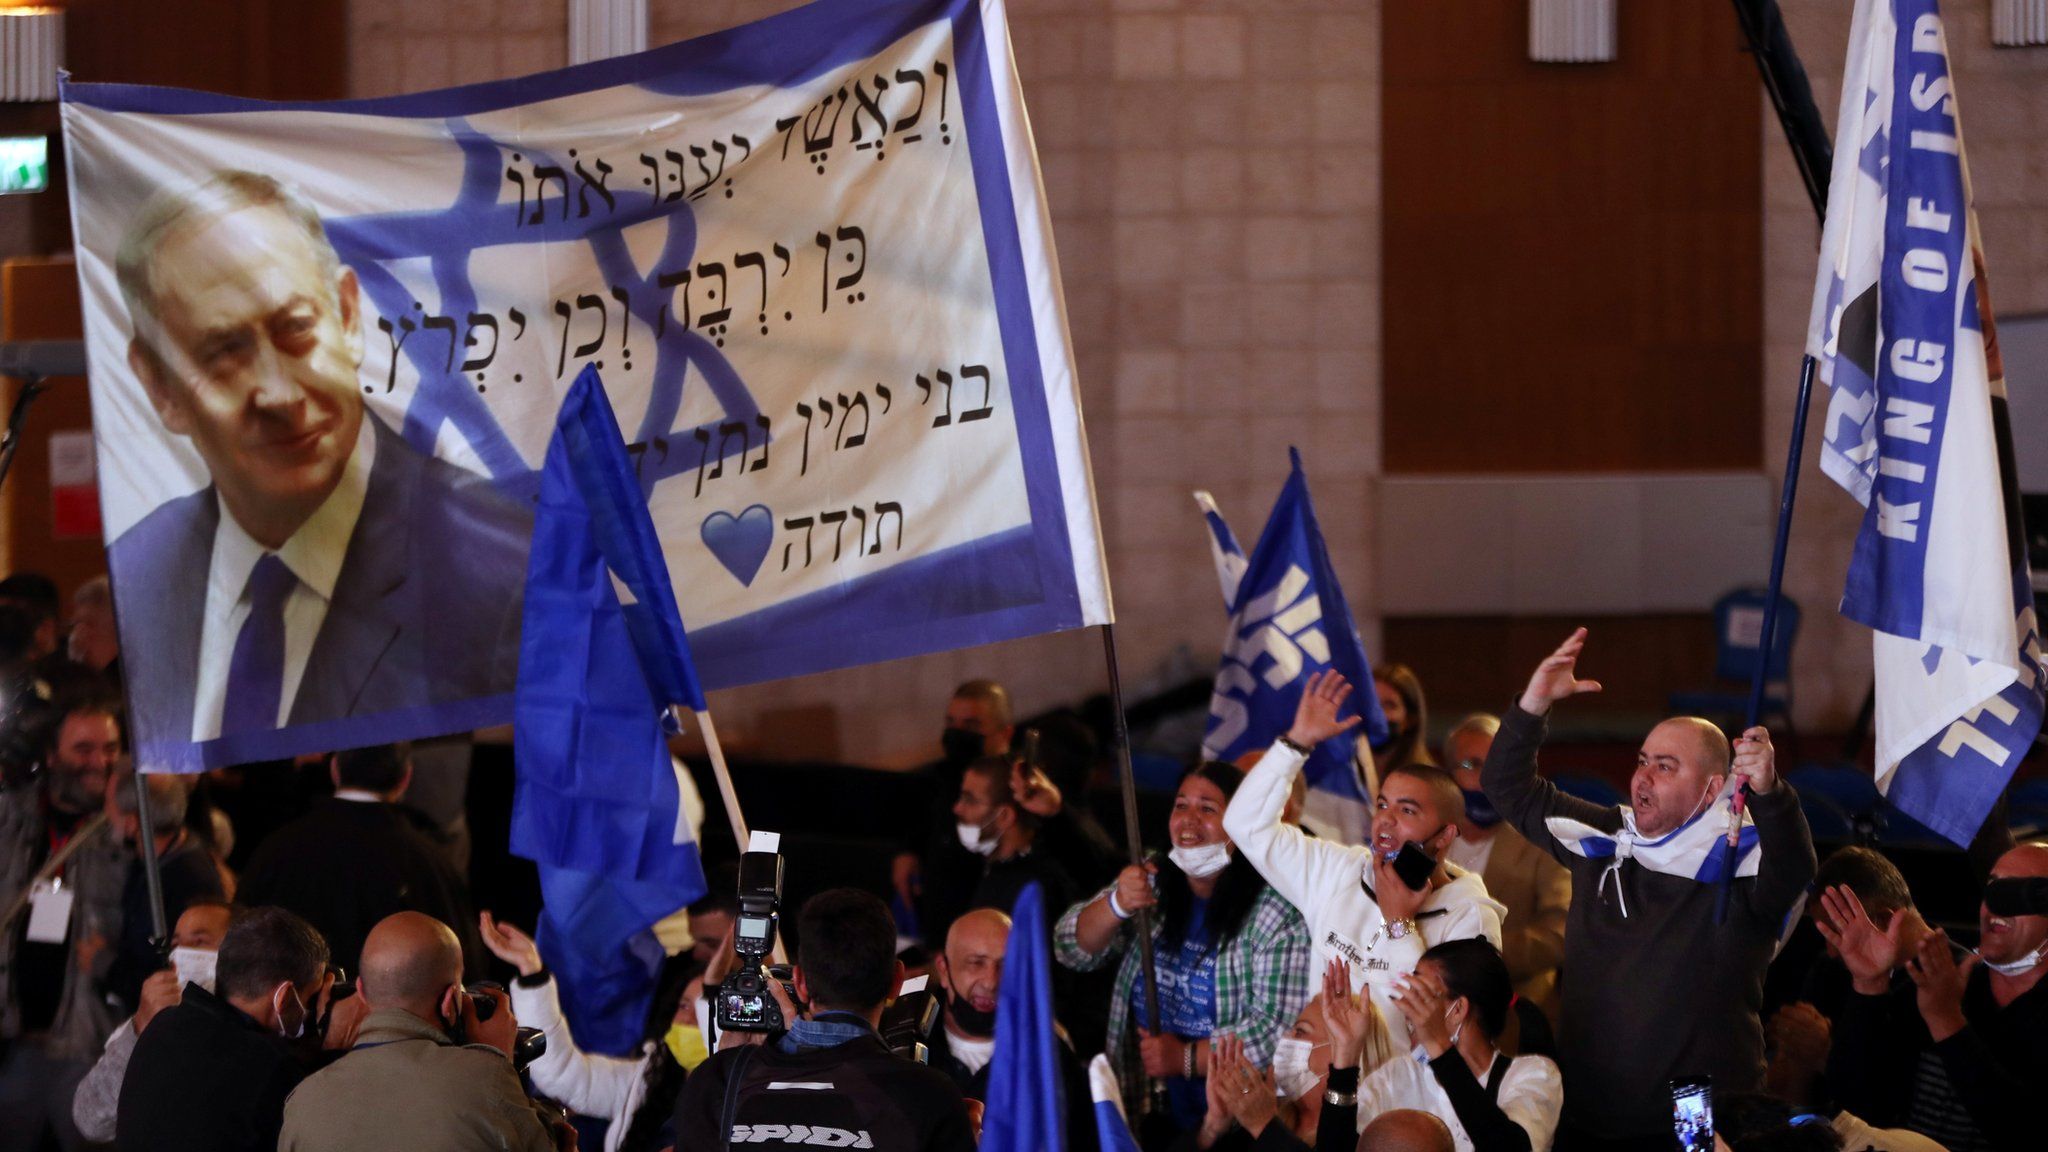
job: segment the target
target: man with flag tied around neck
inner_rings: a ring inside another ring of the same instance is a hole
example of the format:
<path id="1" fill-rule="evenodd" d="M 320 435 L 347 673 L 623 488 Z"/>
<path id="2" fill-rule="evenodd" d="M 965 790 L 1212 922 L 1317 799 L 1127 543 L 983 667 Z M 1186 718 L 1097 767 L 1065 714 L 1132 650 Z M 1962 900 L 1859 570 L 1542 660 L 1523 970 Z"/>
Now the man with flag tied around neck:
<path id="1" fill-rule="evenodd" d="M 1537 774 L 1536 758 L 1553 704 L 1602 687 L 1575 675 L 1587 632 L 1580 628 L 1538 666 L 1517 703 L 1508 710 L 1482 772 L 1484 791 L 1510 823 L 1570 870 L 1574 889 L 1566 931 L 1560 1060 L 1566 1091 L 1560 1147 L 1668 1149 L 1671 1141 L 1669 1079 L 1711 1075 L 1717 1092 L 1759 1091 L 1766 1066 L 1759 1011 L 1766 968 L 1817 867 L 1810 834 L 1792 788 L 1778 778 L 1768 732 L 1759 726 L 1744 732 L 1735 750 L 1710 722 L 1692 717 L 1670 718 L 1650 730 L 1639 752 L 1627 805 L 1603 806 L 1565 795 Z M 1733 789 L 1745 777 L 1753 793 L 1733 861 L 1726 840 Z M 1725 922 L 1716 922 L 1715 905 L 1723 869 L 1736 869 Z"/>

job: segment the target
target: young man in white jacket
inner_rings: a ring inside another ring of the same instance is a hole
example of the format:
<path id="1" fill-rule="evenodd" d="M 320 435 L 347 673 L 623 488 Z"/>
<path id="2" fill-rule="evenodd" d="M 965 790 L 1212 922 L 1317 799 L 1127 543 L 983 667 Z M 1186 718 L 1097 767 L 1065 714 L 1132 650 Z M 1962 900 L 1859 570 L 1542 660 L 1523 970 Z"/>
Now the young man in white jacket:
<path id="1" fill-rule="evenodd" d="M 1488 896 L 1480 876 L 1442 861 L 1463 814 L 1462 794 L 1449 775 L 1433 767 L 1396 767 L 1383 776 L 1368 845 L 1349 846 L 1313 837 L 1280 820 L 1294 781 L 1315 745 L 1360 723 L 1360 717 L 1337 718 L 1352 686 L 1338 673 L 1333 670 L 1311 677 L 1291 727 L 1250 771 L 1225 812 L 1224 829 L 1236 847 L 1277 892 L 1302 911 L 1313 941 L 1312 971 L 1320 971 L 1333 959 L 1345 960 L 1355 987 L 1367 991 L 1386 1026 L 1393 1052 L 1405 1052 L 1410 1045 L 1405 1022 L 1392 996 L 1395 979 L 1411 973 L 1427 948 L 1448 940 L 1477 937 L 1500 947 L 1502 906 Z M 1423 889 L 1410 889 L 1395 872 L 1392 858 L 1411 840 L 1439 862 Z"/>

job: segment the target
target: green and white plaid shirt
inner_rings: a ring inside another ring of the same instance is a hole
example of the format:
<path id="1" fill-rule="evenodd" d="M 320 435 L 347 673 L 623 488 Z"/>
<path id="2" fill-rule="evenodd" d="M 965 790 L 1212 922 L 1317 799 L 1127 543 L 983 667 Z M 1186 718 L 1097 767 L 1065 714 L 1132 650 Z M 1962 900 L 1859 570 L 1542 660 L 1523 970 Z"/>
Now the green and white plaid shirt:
<path id="1" fill-rule="evenodd" d="M 1290 1029 L 1310 997 L 1310 939 L 1304 920 L 1295 908 L 1268 886 L 1262 890 L 1235 936 L 1220 946 L 1216 964 L 1217 1034 L 1234 1034 L 1244 1041 L 1247 1057 L 1261 1068 L 1270 1064 L 1276 1042 Z M 1086 952 L 1078 942 L 1078 921 L 1083 908 L 1113 891 L 1114 884 L 1070 908 L 1055 926 L 1055 951 L 1060 964 L 1077 971 L 1098 970 L 1117 954 L 1123 954 L 1110 1005 L 1106 1052 L 1118 1074 L 1128 1108 L 1135 1108 L 1143 1097 L 1144 1079 L 1135 1041 L 1132 996 L 1140 980 L 1142 961 L 1132 922 L 1125 922 L 1107 949 L 1097 955 Z M 1155 918 L 1153 934 L 1156 943 L 1164 928 Z"/>

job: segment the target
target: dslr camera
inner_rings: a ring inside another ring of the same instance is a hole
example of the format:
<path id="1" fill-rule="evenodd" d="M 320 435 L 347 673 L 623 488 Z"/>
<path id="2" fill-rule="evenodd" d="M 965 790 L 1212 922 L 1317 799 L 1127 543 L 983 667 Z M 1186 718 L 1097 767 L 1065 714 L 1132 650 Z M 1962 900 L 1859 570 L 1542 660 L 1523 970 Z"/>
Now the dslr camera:
<path id="1" fill-rule="evenodd" d="M 774 948 L 779 917 L 783 862 L 778 850 L 745 852 L 740 859 L 738 894 L 740 909 L 735 921 L 734 944 L 740 963 L 718 987 L 714 1008 L 716 1028 L 721 1031 L 770 1033 L 784 1030 L 787 1024 L 767 982 L 774 977 L 763 968 Z"/>

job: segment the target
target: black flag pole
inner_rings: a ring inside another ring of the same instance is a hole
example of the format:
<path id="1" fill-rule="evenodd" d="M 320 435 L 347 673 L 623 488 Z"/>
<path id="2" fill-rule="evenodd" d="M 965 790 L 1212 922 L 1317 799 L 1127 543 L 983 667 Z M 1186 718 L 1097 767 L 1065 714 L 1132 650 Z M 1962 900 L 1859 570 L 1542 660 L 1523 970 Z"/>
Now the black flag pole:
<path id="1" fill-rule="evenodd" d="M 1777 0 L 1732 0 L 1737 17 L 1818 218 L 1825 222 L 1828 183 L 1832 166 L 1832 146 L 1801 63 L 1792 44 Z M 1760 719 L 1772 654 L 1778 639 L 1776 629 L 1789 535 L 1803 457 L 1803 448 L 1816 364 L 1812 355 L 1803 355 L 1774 537 L 1764 615 L 1745 713 L 1744 730 L 1755 726 Z M 1729 852 L 1716 900 L 1716 921 L 1725 922 L 1736 866 L 1735 854 L 1743 811 L 1751 791 L 1745 779 L 1734 798 L 1727 843 Z"/>
<path id="2" fill-rule="evenodd" d="M 1133 866 L 1142 866 L 1145 861 L 1126 715 L 1113 623 L 1104 623 L 1101 628 L 1112 707 L 1115 754 L 1119 771 L 1128 855 Z M 1156 1031 L 1161 1024 L 1150 909 L 1138 909 L 1133 916 L 1145 983 L 1145 1011 L 1150 1027 Z"/>

